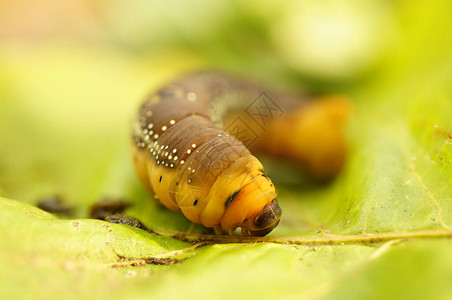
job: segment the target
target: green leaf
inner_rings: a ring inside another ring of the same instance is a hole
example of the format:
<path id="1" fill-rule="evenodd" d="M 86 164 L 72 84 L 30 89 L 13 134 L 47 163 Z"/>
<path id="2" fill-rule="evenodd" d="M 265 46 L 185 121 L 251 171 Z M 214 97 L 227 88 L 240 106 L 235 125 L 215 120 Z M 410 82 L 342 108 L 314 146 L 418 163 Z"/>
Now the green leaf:
<path id="1" fill-rule="evenodd" d="M 181 215 L 163 208 L 154 202 L 139 183 L 132 169 L 129 150 L 130 125 L 134 112 L 145 95 L 181 72 L 204 65 L 203 59 L 234 68 L 243 61 L 254 69 L 249 72 L 287 83 L 294 82 L 294 73 L 286 66 L 259 56 L 248 59 L 253 50 L 225 47 L 236 37 L 227 25 L 236 19 L 218 20 L 219 28 L 206 29 L 200 34 L 185 32 L 184 41 L 204 59 L 180 48 L 166 53 L 153 50 L 149 55 L 138 55 L 113 45 L 95 46 L 88 44 L 77 46 L 51 41 L 32 46 L 11 43 L 0 47 L 0 196 L 0 249 L 0 298 L 49 299 L 112 298 L 239 298 L 426 299 L 449 299 L 452 295 L 450 280 L 452 276 L 452 136 L 452 39 L 446 37 L 448 13 L 452 7 L 448 1 L 420 1 L 400 1 L 383 9 L 394 19 L 394 39 L 371 73 L 342 82 L 339 89 L 349 95 L 356 108 L 346 130 L 349 152 L 345 168 L 333 182 L 319 186 L 309 183 L 295 170 L 270 160 L 266 166 L 277 185 L 283 217 L 279 226 L 266 238 L 217 237 L 199 234 L 205 231 L 201 226 L 194 226 Z M 85 219 L 89 205 L 106 196 L 122 197 L 134 204 L 127 212 L 162 234 L 157 235 L 132 227 Z M 243 5 L 236 3 L 235 12 L 246 30 L 264 32 L 273 26 L 271 6 L 259 7 L 259 17 L 251 16 L 251 2 Z M 33 207 L 41 197 L 59 193 L 66 202 L 76 206 L 75 219 L 62 219 Z M 202 46 L 211 40 L 220 49 L 210 56 Z M 278 17 L 284 18 L 284 10 L 290 10 L 289 0 L 278 12 Z M 265 55 L 273 55 L 268 42 L 263 44 Z M 190 27 L 190 18 L 175 21 Z M 170 9 L 162 4 L 159 11 Z"/>

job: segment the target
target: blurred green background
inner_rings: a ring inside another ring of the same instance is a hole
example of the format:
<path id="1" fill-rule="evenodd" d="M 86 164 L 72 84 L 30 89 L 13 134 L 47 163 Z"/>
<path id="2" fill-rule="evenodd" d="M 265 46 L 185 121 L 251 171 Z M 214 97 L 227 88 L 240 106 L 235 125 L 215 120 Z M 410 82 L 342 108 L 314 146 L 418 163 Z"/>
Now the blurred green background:
<path id="1" fill-rule="evenodd" d="M 110 225 L 111 231 L 100 221 L 80 220 L 76 231 L 71 220 L 60 220 L 24 204 L 35 204 L 40 197 L 57 194 L 76 207 L 76 217 L 86 217 L 89 205 L 105 196 L 124 197 L 135 204 L 128 212 L 152 227 L 186 231 L 191 225 L 183 216 L 169 211 L 153 203 L 134 175 L 129 155 L 129 134 L 133 116 L 140 102 L 152 91 L 184 72 L 201 69 L 220 69 L 266 82 L 271 86 L 297 92 L 340 93 L 348 95 L 354 103 L 355 112 L 347 128 L 349 155 L 347 165 L 334 182 L 324 186 L 311 185 L 296 172 L 278 169 L 270 160 L 267 167 L 278 185 L 279 198 L 284 214 L 281 224 L 270 235 L 305 237 L 372 234 L 421 230 L 449 230 L 452 223 L 452 29 L 450 24 L 451 2 L 446 0 L 384 1 L 331 0 L 321 1 L 195 1 L 45 0 L 39 2 L 3 0 L 0 4 L 0 196 L 11 199 L 0 202 L 0 262 L 1 296 L 19 298 L 103 298 L 179 297 L 186 295 L 202 298 L 258 297 L 263 299 L 279 297 L 340 298 L 450 298 L 452 291 L 447 281 L 452 275 L 451 245 L 449 240 L 394 241 L 379 245 L 289 246 L 271 244 L 213 245 L 192 251 L 189 244 L 153 236 L 124 226 Z M 182 249 L 188 260 L 173 266 L 144 265 L 113 268 L 111 264 L 125 257 L 173 256 L 176 249 Z"/>

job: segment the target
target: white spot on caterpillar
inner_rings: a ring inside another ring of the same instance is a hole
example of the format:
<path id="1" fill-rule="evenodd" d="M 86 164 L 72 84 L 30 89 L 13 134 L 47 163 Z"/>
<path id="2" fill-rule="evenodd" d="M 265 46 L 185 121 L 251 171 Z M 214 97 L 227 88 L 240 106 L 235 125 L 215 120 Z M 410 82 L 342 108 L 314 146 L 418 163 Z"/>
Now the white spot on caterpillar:
<path id="1" fill-rule="evenodd" d="M 196 144 L 192 144 L 192 147 L 195 148 L 196 148 Z"/>
<path id="2" fill-rule="evenodd" d="M 165 165 L 167 168 L 169 166 L 167 162 Z"/>
<path id="3" fill-rule="evenodd" d="M 153 138 L 154 136 L 154 139 L 158 139 L 159 135 L 158 134 L 154 134 Z"/>
<path id="4" fill-rule="evenodd" d="M 149 117 L 153 115 L 151 114 L 153 114 L 151 110 L 149 110 L 145 112 L 145 115 Z"/>
<path id="5" fill-rule="evenodd" d="M 188 171 L 191 171 L 191 167 L 188 167 Z"/>
<path id="6" fill-rule="evenodd" d="M 173 151 L 171 152 L 176 153 L 177 151 L 177 149 L 173 149 Z"/>
<path id="7" fill-rule="evenodd" d="M 165 149 L 168 149 L 169 148 L 168 144 L 166 147 L 165 145 Z"/>
<path id="8" fill-rule="evenodd" d="M 191 153 L 191 149 L 189 149 L 186 151 L 188 155 L 189 154 Z"/>
<path id="9" fill-rule="evenodd" d="M 181 160 L 180 163 L 182 165 L 186 162 L 183 160 Z"/>
<path id="10" fill-rule="evenodd" d="M 143 132 L 146 136 L 148 133 L 148 129 L 144 129 Z"/>
<path id="11" fill-rule="evenodd" d="M 179 156 L 174 156 L 174 161 L 177 161 L 178 157 Z"/>
<path id="12" fill-rule="evenodd" d="M 149 133 L 149 135 L 153 135 L 154 134 L 153 130 L 150 130 Z"/>
<path id="13" fill-rule="evenodd" d="M 173 125 L 176 123 L 175 120 L 170 120 L 170 124 Z"/>
<path id="14" fill-rule="evenodd" d="M 191 183 L 192 180 L 190 179 L 188 179 L 188 183 Z"/>
<path id="15" fill-rule="evenodd" d="M 163 149 L 164 147 L 164 145 L 162 145 L 160 149 Z"/>
<path id="16" fill-rule="evenodd" d="M 218 137 L 222 137 L 222 134 L 218 134 Z"/>
<path id="17" fill-rule="evenodd" d="M 167 130 L 167 126 L 165 125 L 164 126 L 163 125 L 161 129 L 163 130 L 161 131 L 166 131 Z"/>
<path id="18" fill-rule="evenodd" d="M 165 152 L 164 156 L 167 157 L 169 153 L 167 152 Z"/>
<path id="19" fill-rule="evenodd" d="M 171 162 L 170 167 L 173 168 L 174 166 L 173 162 L 172 164 Z"/>
<path id="20" fill-rule="evenodd" d="M 160 163 L 159 161 L 156 162 L 158 166 Z"/>
<path id="21" fill-rule="evenodd" d="M 170 158 L 170 160 L 174 157 L 170 154 L 168 157 L 169 160 Z"/>
<path id="22" fill-rule="evenodd" d="M 148 124 L 148 129 L 152 129 L 153 127 L 153 123 L 149 123 L 151 124 Z"/>
<path id="23" fill-rule="evenodd" d="M 196 172 L 195 171 L 195 169 L 192 169 L 192 173 Z"/>
<path id="24" fill-rule="evenodd" d="M 188 101 L 192 102 L 196 100 L 197 99 L 197 95 L 193 92 L 189 92 L 188 94 L 187 92 L 187 97 Z"/>

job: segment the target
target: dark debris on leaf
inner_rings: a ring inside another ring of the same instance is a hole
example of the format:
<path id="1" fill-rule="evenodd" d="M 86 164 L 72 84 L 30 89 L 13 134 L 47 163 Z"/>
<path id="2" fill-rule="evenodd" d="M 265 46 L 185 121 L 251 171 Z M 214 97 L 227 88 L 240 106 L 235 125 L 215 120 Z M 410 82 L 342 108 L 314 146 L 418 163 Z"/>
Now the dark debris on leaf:
<path id="1" fill-rule="evenodd" d="M 57 195 L 50 195 L 52 196 L 47 196 L 40 198 L 37 202 L 37 207 L 47 212 L 59 215 L 67 216 L 71 216 L 73 212 L 74 208 L 74 207 L 66 204 L 63 200 L 61 196 Z"/>
<path id="2" fill-rule="evenodd" d="M 116 224 L 128 225 L 137 228 L 150 232 L 150 233 L 158 235 L 157 233 L 156 233 L 152 230 L 146 227 L 142 222 L 135 218 L 127 215 L 121 214 L 113 214 L 115 215 L 107 216 L 105 220 L 105 221 Z"/>
<path id="3" fill-rule="evenodd" d="M 102 220 L 106 220 L 106 218 L 115 214 L 119 214 L 129 207 L 130 207 L 130 203 L 120 198 L 113 198 L 107 197 L 109 198 L 104 198 L 100 200 L 94 204 L 90 207 L 90 218 Z"/>
<path id="4" fill-rule="evenodd" d="M 121 214 L 113 214 L 115 215 L 107 216 L 104 220 L 111 223 L 127 225 L 138 228 L 142 229 L 147 230 L 147 229 L 143 223 L 137 219 L 133 217 Z"/>

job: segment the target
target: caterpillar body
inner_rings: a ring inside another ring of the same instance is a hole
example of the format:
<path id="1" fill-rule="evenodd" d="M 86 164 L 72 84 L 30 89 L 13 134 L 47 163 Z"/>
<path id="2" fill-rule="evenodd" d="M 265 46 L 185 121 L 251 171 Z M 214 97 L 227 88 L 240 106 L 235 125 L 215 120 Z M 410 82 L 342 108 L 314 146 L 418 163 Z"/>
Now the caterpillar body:
<path id="1" fill-rule="evenodd" d="M 318 102 L 310 102 L 279 94 L 272 98 L 263 92 L 262 86 L 218 73 L 202 72 L 183 77 L 163 87 L 146 100 L 139 109 L 133 129 L 132 142 L 134 166 L 139 177 L 146 187 L 163 205 L 172 210 L 181 211 L 190 221 L 214 228 L 216 234 L 232 234 L 240 226 L 243 235 L 265 236 L 278 225 L 282 212 L 277 201 L 275 188 L 271 180 L 265 175 L 263 166 L 247 147 L 265 151 L 297 160 L 321 176 L 329 176 L 339 169 L 343 160 L 344 148 L 339 124 L 346 114 L 347 108 L 344 99 L 337 97 Z"/>

